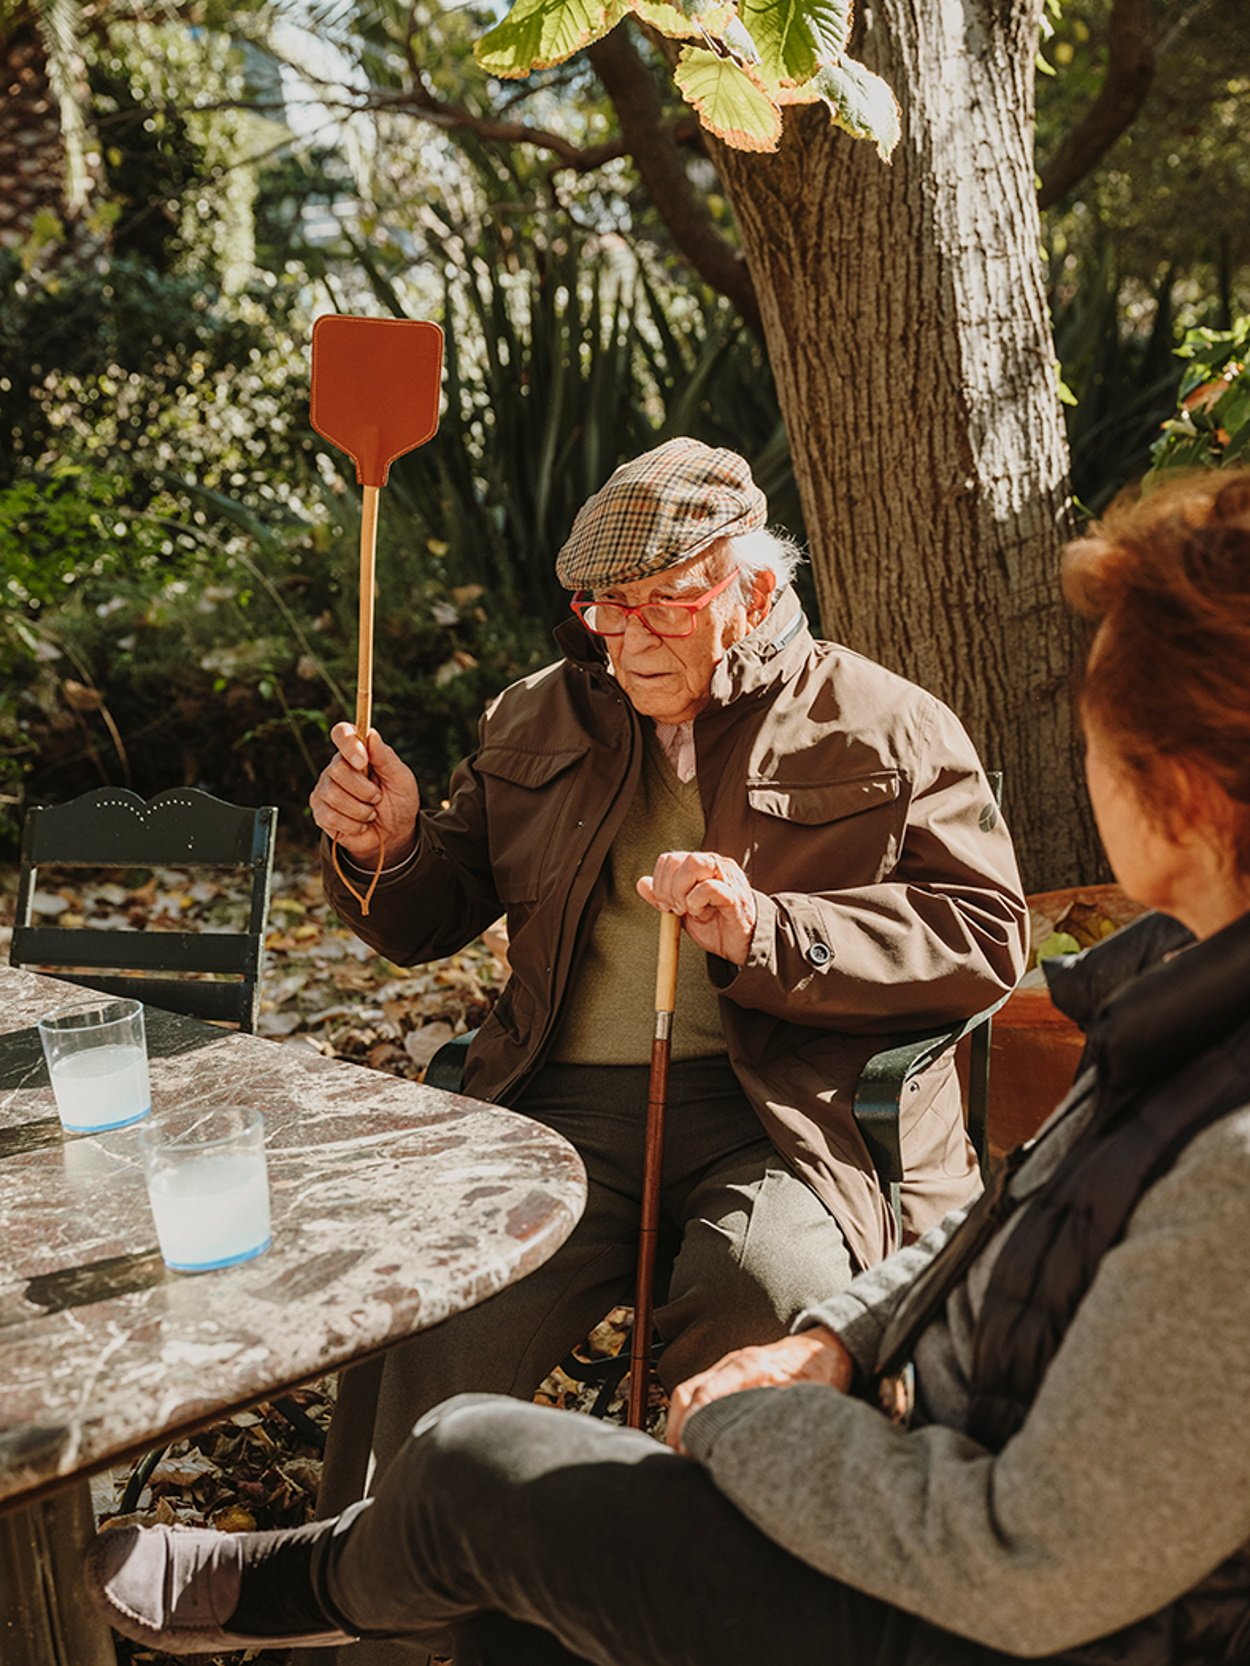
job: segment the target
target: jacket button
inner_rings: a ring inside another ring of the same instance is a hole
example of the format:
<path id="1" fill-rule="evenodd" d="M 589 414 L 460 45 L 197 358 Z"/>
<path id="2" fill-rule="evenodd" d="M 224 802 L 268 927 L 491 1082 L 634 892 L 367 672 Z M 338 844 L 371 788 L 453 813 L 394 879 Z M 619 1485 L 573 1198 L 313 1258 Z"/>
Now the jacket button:
<path id="1" fill-rule="evenodd" d="M 815 941 L 807 948 L 805 957 L 811 966 L 820 967 L 826 966 L 833 957 L 833 952 L 828 945 L 819 941 Z"/>

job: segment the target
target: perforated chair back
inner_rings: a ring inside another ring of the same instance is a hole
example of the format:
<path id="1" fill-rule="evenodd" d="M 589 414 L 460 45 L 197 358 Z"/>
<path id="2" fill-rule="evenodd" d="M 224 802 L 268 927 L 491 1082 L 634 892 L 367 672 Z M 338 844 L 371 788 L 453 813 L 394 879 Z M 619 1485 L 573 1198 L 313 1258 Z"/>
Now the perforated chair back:
<path id="1" fill-rule="evenodd" d="M 10 956 L 11 965 L 54 972 L 68 981 L 112 995 L 131 996 L 153 1006 L 195 1017 L 233 1022 L 246 1032 L 254 1031 L 273 861 L 277 809 L 236 807 L 195 788 L 167 790 L 146 802 L 130 790 L 102 787 L 61 806 L 32 808 L 24 822 L 17 913 Z M 247 929 L 233 933 L 93 929 L 35 925 L 32 912 L 39 868 L 51 866 L 77 868 L 220 868 L 246 870 L 251 887 Z"/>

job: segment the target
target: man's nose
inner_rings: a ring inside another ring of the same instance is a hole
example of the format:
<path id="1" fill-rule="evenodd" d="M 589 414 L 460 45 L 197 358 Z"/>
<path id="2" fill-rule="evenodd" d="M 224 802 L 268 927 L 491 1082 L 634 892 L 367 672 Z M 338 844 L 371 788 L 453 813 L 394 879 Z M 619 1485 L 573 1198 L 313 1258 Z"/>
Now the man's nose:
<path id="1" fill-rule="evenodd" d="M 650 643 L 658 643 L 661 639 L 644 624 L 639 614 L 632 614 L 627 617 L 624 638 L 627 644 L 635 649 Z"/>

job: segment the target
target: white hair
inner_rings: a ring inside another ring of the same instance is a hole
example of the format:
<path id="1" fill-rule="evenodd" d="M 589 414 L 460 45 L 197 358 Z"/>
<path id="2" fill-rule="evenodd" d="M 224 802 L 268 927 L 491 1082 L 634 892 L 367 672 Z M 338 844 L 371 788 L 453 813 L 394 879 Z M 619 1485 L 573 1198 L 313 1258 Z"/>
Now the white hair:
<path id="1" fill-rule="evenodd" d="M 798 567 L 805 558 L 799 544 L 787 535 L 767 529 L 761 529 L 730 538 L 727 543 L 733 559 L 740 569 L 739 583 L 742 600 L 750 601 L 755 577 L 765 570 L 774 574 L 778 593 L 793 580 Z"/>
<path id="2" fill-rule="evenodd" d="M 776 580 L 775 594 L 779 594 L 793 579 L 799 565 L 806 559 L 800 545 L 787 535 L 761 529 L 724 539 L 709 547 L 701 559 L 692 561 L 688 570 L 675 580 L 663 573 L 656 575 L 658 580 L 668 580 L 673 595 L 697 594 L 705 590 L 711 581 L 709 572 L 714 573 L 721 567 L 739 569 L 737 584 L 712 602 L 713 607 L 733 605 L 734 600 L 750 606 L 756 578 L 764 570 L 773 573 Z"/>

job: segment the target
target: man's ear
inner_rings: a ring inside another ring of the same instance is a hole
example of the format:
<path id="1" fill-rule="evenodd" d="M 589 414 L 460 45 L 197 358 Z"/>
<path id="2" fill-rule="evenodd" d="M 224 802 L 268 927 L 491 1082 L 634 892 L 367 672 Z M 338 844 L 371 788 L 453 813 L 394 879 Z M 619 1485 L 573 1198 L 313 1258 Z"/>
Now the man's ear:
<path id="1" fill-rule="evenodd" d="M 753 575 L 751 597 L 748 606 L 748 617 L 753 624 L 757 624 L 768 614 L 777 585 L 777 576 L 771 569 L 762 568 Z"/>

